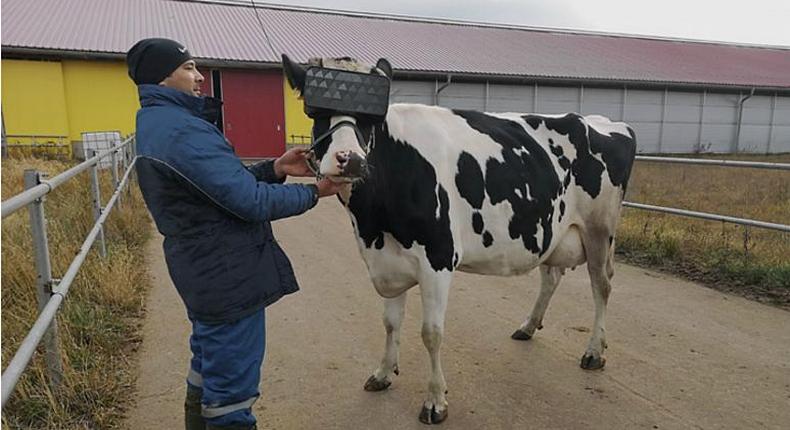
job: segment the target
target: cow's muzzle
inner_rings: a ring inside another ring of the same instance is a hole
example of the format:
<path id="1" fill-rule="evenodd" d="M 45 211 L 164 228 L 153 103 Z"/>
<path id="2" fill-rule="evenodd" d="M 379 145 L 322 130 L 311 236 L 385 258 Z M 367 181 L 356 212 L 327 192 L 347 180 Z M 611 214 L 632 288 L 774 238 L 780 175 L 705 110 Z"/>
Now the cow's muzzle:
<path id="1" fill-rule="evenodd" d="M 364 155 L 351 151 L 337 152 L 334 156 L 338 164 L 339 173 L 338 177 L 353 179 L 361 178 L 365 176 L 368 170 L 367 166 L 366 157 L 371 146 L 371 142 L 365 140 L 357 125 L 353 121 L 343 120 L 333 126 L 321 135 L 317 137 L 313 136 L 312 143 L 308 150 L 311 154 L 315 154 L 315 149 L 320 145 L 328 145 L 329 137 L 341 127 L 350 127 L 353 131 Z M 320 161 L 313 156 L 307 159 L 310 168 L 317 177 L 321 177 L 325 174 L 333 177 L 333 173 L 320 173 Z M 371 139 L 375 136 L 371 133 Z"/>
<path id="2" fill-rule="evenodd" d="M 355 178 L 359 178 L 364 177 L 367 171 L 367 163 L 364 157 L 355 152 L 350 152 L 346 153 L 337 153 L 336 158 L 340 167 L 342 177 Z"/>

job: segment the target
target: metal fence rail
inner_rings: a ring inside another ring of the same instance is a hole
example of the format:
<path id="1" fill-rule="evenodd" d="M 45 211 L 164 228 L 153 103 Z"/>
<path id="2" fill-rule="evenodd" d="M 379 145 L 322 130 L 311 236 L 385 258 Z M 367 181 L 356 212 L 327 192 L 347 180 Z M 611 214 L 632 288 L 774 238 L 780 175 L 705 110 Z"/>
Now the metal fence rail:
<path id="1" fill-rule="evenodd" d="M 784 232 L 790 232 L 790 225 L 781 224 L 728 216 L 675 208 L 658 206 L 624 201 L 623 206 L 632 208 L 666 213 L 683 216 L 738 224 L 748 226 L 776 230 Z M 671 157 L 636 156 L 636 161 L 683 164 L 717 166 L 765 169 L 790 171 L 790 164 L 783 163 L 738 161 L 732 160 L 698 159 L 681 158 Z"/>
<path id="2" fill-rule="evenodd" d="M 635 159 L 639 161 L 667 163 L 717 166 L 732 167 L 755 168 L 763 169 L 790 170 L 790 164 L 767 162 L 758 162 L 727 160 L 705 159 L 697 159 L 673 157 L 637 156 L 636 156 Z"/>
<path id="3" fill-rule="evenodd" d="M 732 223 L 761 228 L 770 229 L 786 232 L 790 232 L 790 225 L 766 222 L 727 216 L 687 210 L 628 202 L 623 202 L 623 206 L 639 209 L 667 213 L 677 215 L 697 218 Z"/>
<path id="4" fill-rule="evenodd" d="M 9 364 L 2 374 L 2 398 L 0 407 L 5 407 L 6 403 L 40 343 L 46 337 L 46 357 L 51 386 L 57 387 L 61 379 L 60 360 L 57 349 L 56 330 L 56 314 L 68 291 L 96 239 L 103 236 L 103 226 L 113 207 L 120 201 L 122 192 L 130 180 L 136 159 L 134 155 L 134 135 L 116 146 L 100 153 L 80 164 L 46 181 L 41 179 L 40 173 L 33 171 L 26 171 L 26 185 L 28 189 L 2 203 L 2 219 L 27 205 L 30 209 L 31 227 L 36 256 L 36 268 L 38 272 L 37 284 L 39 300 L 39 316 Z M 49 257 L 42 197 L 78 174 L 92 168 L 94 201 L 99 203 L 97 164 L 105 157 L 111 157 L 113 161 L 113 178 L 114 192 L 104 208 L 99 208 L 95 223 L 83 243 L 78 253 L 60 280 L 52 278 Z M 125 168 L 124 175 L 119 181 L 116 174 L 119 161 Z"/>
<path id="5" fill-rule="evenodd" d="M 41 180 L 40 184 L 8 199 L 2 202 L 2 206 L 0 212 L 3 218 L 4 218 L 52 191 L 60 185 L 99 163 L 100 160 L 117 152 L 133 142 L 134 138 L 132 136 L 114 148 L 97 153 L 94 157 L 87 160 L 79 164 L 48 180 Z"/>

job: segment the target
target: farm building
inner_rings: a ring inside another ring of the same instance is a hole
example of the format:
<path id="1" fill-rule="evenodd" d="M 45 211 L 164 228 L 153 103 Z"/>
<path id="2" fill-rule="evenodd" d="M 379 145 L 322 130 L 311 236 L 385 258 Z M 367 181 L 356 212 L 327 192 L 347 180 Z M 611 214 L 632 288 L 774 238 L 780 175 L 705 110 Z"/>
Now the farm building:
<path id="1" fill-rule="evenodd" d="M 124 57 L 129 47 L 143 37 L 169 37 L 187 44 L 206 78 L 203 93 L 223 98 L 222 127 L 240 157 L 255 158 L 279 155 L 288 143 L 307 143 L 311 128 L 300 103 L 285 81 L 280 63 L 281 52 L 304 64 L 310 57 L 350 56 L 373 64 L 380 56 L 388 59 L 395 69 L 391 101 L 433 104 L 460 109 L 553 113 L 573 112 L 600 114 L 628 122 L 636 129 L 640 153 L 742 152 L 763 153 L 790 152 L 790 48 L 733 44 L 546 29 L 265 5 L 254 7 L 245 1 L 115 0 L 5 0 L 2 9 L 2 99 L 3 129 L 9 143 L 24 144 L 35 141 L 50 141 L 66 145 L 79 140 L 82 132 L 116 130 L 124 134 L 133 132 L 137 98 L 133 83 L 127 78 Z"/>

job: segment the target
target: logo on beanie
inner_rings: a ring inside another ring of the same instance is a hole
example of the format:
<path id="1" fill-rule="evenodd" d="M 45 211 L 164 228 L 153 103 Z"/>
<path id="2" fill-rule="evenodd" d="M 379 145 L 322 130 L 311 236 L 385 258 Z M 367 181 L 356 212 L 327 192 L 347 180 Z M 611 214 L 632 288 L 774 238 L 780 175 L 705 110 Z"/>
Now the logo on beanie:
<path id="1" fill-rule="evenodd" d="M 186 49 L 185 47 L 182 47 L 178 48 L 178 51 L 183 54 L 184 53 L 186 53 Z"/>

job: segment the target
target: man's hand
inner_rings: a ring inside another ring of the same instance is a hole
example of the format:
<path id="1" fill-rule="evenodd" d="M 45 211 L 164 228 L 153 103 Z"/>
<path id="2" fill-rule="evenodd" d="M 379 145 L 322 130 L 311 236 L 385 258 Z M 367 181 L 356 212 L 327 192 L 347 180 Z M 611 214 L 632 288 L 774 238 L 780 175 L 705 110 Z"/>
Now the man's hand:
<path id="1" fill-rule="evenodd" d="M 316 183 L 318 190 L 318 194 L 319 198 L 334 195 L 338 193 L 345 187 L 350 186 L 350 184 L 345 182 L 334 182 L 328 178 L 324 178 Z"/>
<path id="2" fill-rule="evenodd" d="M 278 178 L 282 178 L 287 175 L 289 176 L 302 177 L 309 177 L 314 175 L 307 165 L 307 160 L 308 152 L 306 148 L 293 148 L 274 161 L 274 171 Z"/>

